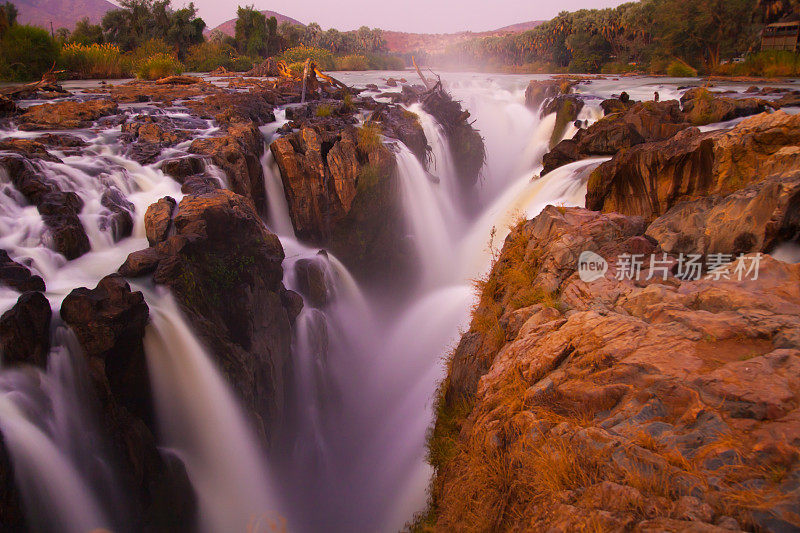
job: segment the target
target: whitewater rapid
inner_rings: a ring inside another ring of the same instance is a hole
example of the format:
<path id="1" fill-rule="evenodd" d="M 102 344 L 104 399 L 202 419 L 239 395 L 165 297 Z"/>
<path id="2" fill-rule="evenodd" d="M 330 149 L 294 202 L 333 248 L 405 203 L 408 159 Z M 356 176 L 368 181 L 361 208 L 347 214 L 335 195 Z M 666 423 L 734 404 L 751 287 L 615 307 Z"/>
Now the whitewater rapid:
<path id="1" fill-rule="evenodd" d="M 161 453 L 180 457 L 199 499 L 201 529 L 210 532 L 244 531 L 258 524 L 285 524 L 290 531 L 396 531 L 424 507 L 431 470 L 425 459 L 425 439 L 433 418 L 432 401 L 445 370 L 445 358 L 467 326 L 475 296 L 474 281 L 489 269 L 492 257 L 518 216 L 533 217 L 547 204 L 583 205 L 587 173 L 604 159 L 587 160 L 562 167 L 540 179 L 541 163 L 556 120 L 524 106 L 524 85 L 530 77 L 508 78 L 508 83 L 460 74 L 446 85 L 470 112 L 486 144 L 487 160 L 475 192 L 466 196 L 459 186 L 447 137 L 435 119 L 414 105 L 432 150 L 428 171 L 404 145 L 387 140 L 397 157 L 401 198 L 408 236 L 423 264 L 421 278 L 396 302 L 374 287 L 362 288 L 339 260 L 295 239 L 280 176 L 268 149 L 262 159 L 269 216 L 266 225 L 279 236 L 285 250 L 284 285 L 297 290 L 293 264 L 302 259 L 313 261 L 323 270 L 331 302 L 319 310 L 307 302 L 296 322 L 288 421 L 273 450 L 264 450 L 256 439 L 231 388 L 195 336 L 167 290 L 140 281 L 132 288 L 143 291 L 152 315 L 144 341 L 159 425 Z M 102 442 L 88 401 L 70 392 L 86 380 L 75 341 L 55 319 L 53 350 L 46 371 L 0 370 L 0 426 L 17 470 L 17 481 L 28 509 L 43 510 L 41 531 L 57 517 L 66 532 L 121 527 L 127 518 L 123 495 L 115 493 L 113 465 L 102 445 L 84 445 L 80 439 Z M 129 253 L 147 247 L 143 217 L 147 207 L 165 195 L 181 200 L 180 185 L 163 174 L 158 165 L 140 165 L 121 154 L 118 126 L 100 133 L 80 132 L 89 146 L 81 156 L 55 152 L 64 163 L 42 163 L 38 170 L 81 196 L 85 206 L 80 216 L 90 238 L 91 251 L 72 262 L 51 250 L 47 230 L 38 212 L 15 193 L 8 177 L 0 174 L 0 246 L 44 278 L 55 318 L 64 297 L 77 286 L 94 287 L 102 277 L 117 270 Z M 135 208 L 133 235 L 116 243 L 103 221 L 102 193 L 115 187 Z M 284 109 L 277 109 L 277 121 L 261 128 L 267 145 L 286 121 Z M 19 294 L 0 288 L 0 312 L 12 307 Z M 591 121 L 600 116 L 598 100 L 589 101 L 581 117 Z M 379 81 L 374 74 L 342 76 L 346 83 Z M 22 136 L 18 131 L 5 131 L 1 136 Z M 87 454 L 95 465 L 87 468 Z"/>

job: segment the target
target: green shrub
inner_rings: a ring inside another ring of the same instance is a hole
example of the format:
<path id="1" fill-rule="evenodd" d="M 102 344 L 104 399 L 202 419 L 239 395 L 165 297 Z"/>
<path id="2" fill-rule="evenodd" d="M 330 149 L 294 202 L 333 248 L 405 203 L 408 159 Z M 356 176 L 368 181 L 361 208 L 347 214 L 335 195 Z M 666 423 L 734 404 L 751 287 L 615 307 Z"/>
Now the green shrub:
<path id="1" fill-rule="evenodd" d="M 68 71 L 70 76 L 83 79 L 116 78 L 129 76 L 130 66 L 117 46 L 109 44 L 93 44 L 88 46 L 74 43 L 63 46 L 61 51 L 59 64 L 61 69 Z"/>
<path id="2" fill-rule="evenodd" d="M 321 48 L 304 46 L 298 46 L 285 51 L 279 58 L 283 60 L 290 65 L 297 63 L 304 63 L 307 58 L 311 58 L 320 70 L 333 70 L 335 67 L 335 62 L 332 54 L 327 50 Z"/>
<path id="3" fill-rule="evenodd" d="M 610 62 L 603 65 L 599 71 L 603 74 L 618 74 L 622 73 L 633 72 L 637 70 L 637 66 L 624 62 Z"/>
<path id="4" fill-rule="evenodd" d="M 21 81 L 37 79 L 54 66 L 59 56 L 59 45 L 44 29 L 27 25 L 14 25 L 5 32 L 0 40 L 0 78 L 15 81 Z"/>
<path id="5" fill-rule="evenodd" d="M 222 42 L 216 41 L 207 41 L 191 47 L 187 54 L 185 62 L 188 70 L 196 72 L 209 72 L 221 67 L 232 70 L 234 61 L 237 59 L 237 53 L 233 47 Z"/>
<path id="6" fill-rule="evenodd" d="M 248 56 L 241 56 L 233 60 L 230 70 L 238 72 L 245 72 L 251 70 L 259 60 L 253 58 Z"/>
<path id="7" fill-rule="evenodd" d="M 368 153 L 378 148 L 382 143 L 382 129 L 379 123 L 369 121 L 357 130 L 358 142 L 358 148 L 364 153 Z"/>
<path id="8" fill-rule="evenodd" d="M 787 77 L 791 77 L 800 75 L 800 54 L 796 54 L 789 51 L 766 51 L 755 54 L 749 55 L 744 62 L 736 63 L 728 63 L 719 65 L 714 71 L 715 74 L 725 75 L 744 76 Z"/>
<path id="9" fill-rule="evenodd" d="M 315 110 L 315 115 L 318 117 L 330 117 L 334 111 L 330 105 L 323 104 L 318 105 Z"/>
<path id="10" fill-rule="evenodd" d="M 684 77 L 697 77 L 697 70 L 692 67 L 684 61 L 675 58 L 669 65 L 666 72 L 668 76 L 677 78 Z"/>
<path id="11" fill-rule="evenodd" d="M 367 57 L 361 55 L 354 54 L 341 57 L 335 59 L 335 70 L 346 71 L 362 71 L 371 69 Z"/>
<path id="12" fill-rule="evenodd" d="M 174 56 L 174 49 L 161 39 L 151 39 L 146 41 L 126 55 L 134 70 L 136 70 L 142 63 L 159 54 L 163 55 Z"/>
<path id="13" fill-rule="evenodd" d="M 157 53 L 138 64 L 136 71 L 137 77 L 148 80 L 154 80 L 173 75 L 181 74 L 183 70 L 183 65 L 173 56 L 161 53 Z"/>

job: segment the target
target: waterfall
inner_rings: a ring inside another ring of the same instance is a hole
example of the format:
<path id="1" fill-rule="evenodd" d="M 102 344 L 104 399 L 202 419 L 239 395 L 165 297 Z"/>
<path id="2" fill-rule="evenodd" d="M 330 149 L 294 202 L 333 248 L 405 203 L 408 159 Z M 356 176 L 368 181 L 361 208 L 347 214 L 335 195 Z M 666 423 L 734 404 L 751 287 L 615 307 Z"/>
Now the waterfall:
<path id="1" fill-rule="evenodd" d="M 268 471 L 263 459 L 263 454 L 249 428 L 232 392 L 181 315 L 171 295 L 164 290 L 148 297 L 152 321 L 146 333 L 144 344 L 155 397 L 158 419 L 165 445 L 183 460 L 199 501 L 201 527 L 205 532 L 245 531 L 263 521 L 282 521 L 276 494 L 270 484 Z"/>
<path id="2" fill-rule="evenodd" d="M 406 146 L 398 143 L 396 152 L 397 170 L 400 185 L 402 204 L 410 234 L 415 244 L 419 261 L 426 280 L 433 281 L 443 274 L 442 269 L 451 255 L 452 237 L 450 230 L 453 226 L 452 204 L 449 199 L 440 189 L 440 183 L 435 183 L 425 171 L 418 159 Z"/>
<path id="3" fill-rule="evenodd" d="M 124 530 L 125 511 L 122 496 L 114 485 L 113 472 L 94 422 L 94 412 L 87 408 L 88 400 L 83 391 L 88 390 L 87 375 L 73 335 L 66 329 L 60 327 L 55 336 L 55 345 L 51 351 L 46 372 L 32 368 L 0 370 L 0 430 L 13 463 L 15 480 L 19 488 L 30 525 L 36 531 L 64 531 L 70 533 L 83 533 L 100 528 Z M 113 520 L 103 509 L 113 512 Z"/>
<path id="4" fill-rule="evenodd" d="M 294 325 L 293 368 L 290 376 L 287 423 L 276 432 L 274 449 L 262 450 L 236 397 L 166 290 L 135 286 L 144 293 L 152 316 L 144 340 L 163 452 L 180 457 L 198 497 L 200 526 L 206 532 L 263 531 L 264 524 L 304 532 L 396 531 L 423 507 L 431 471 L 425 460 L 425 436 L 433 418 L 433 397 L 445 370 L 445 358 L 468 323 L 475 292 L 471 281 L 485 272 L 516 217 L 534 217 L 546 204 L 583 205 L 588 173 L 605 159 L 592 159 L 566 165 L 539 178 L 556 115 L 542 117 L 524 105 L 524 89 L 531 76 L 447 75 L 444 80 L 454 97 L 462 101 L 486 143 L 486 165 L 472 197 L 464 198 L 445 131 L 419 104 L 408 107 L 417 114 L 433 154 L 427 171 L 407 147 L 392 140 L 406 233 L 421 262 L 422 279 L 412 287 L 396 287 L 390 278 L 381 286 L 361 287 L 337 258 L 296 240 L 281 178 L 268 146 L 279 128 L 287 123 L 284 108 L 275 109 L 276 121 L 261 128 L 266 147 L 261 161 L 268 207 L 266 226 L 279 235 L 287 257 L 283 262 L 285 287 L 300 292 L 294 264 L 306 259 L 322 270 L 327 289 L 327 303 L 306 302 Z M 70 338 L 57 336 L 47 369 L 0 369 L 0 426 L 33 529 L 81 533 L 97 528 L 126 531 L 127 509 L 94 419 L 92 400 L 82 393 L 87 374 Z M 46 280 L 48 298 L 56 312 L 64 297 L 77 286 L 91 287 L 122 264 L 129 253 L 147 247 L 143 216 L 149 206 L 165 195 L 181 200 L 181 186 L 161 171 L 159 162 L 145 166 L 125 157 L 118 126 L 100 132 L 80 131 L 88 145 L 80 156 L 56 153 L 63 162 L 41 162 L 36 170 L 80 196 L 85 206 L 80 216 L 91 243 L 91 251 L 70 262 L 53 250 L 49 230 L 35 207 L 27 204 L 0 169 L 0 247 Z M 114 188 L 134 206 L 132 236 L 115 242 L 104 219 L 108 214 L 101 195 Z M 598 101 L 620 91 L 620 83 L 599 81 L 575 87 L 588 101 L 578 118 L 594 122 L 602 116 Z M 678 92 L 643 79 L 625 80 L 632 98 L 649 99 L 656 87 L 665 99 Z M 375 73 L 341 74 L 344 83 L 381 83 Z M 12 307 L 19 293 L 0 286 L 0 312 Z M 183 154 L 191 140 L 164 150 L 163 157 Z M 197 136 L 212 135 L 219 128 L 207 122 Z M 33 137 L 34 133 L 4 130 L 0 136 Z M 775 253 L 798 258 L 798 249 L 783 247 Z M 180 120 L 195 120 L 188 114 L 170 111 L 166 114 Z M 226 182 L 223 173 L 213 165 L 208 171 Z M 403 298 L 395 300 L 385 296 L 403 291 Z M 566 137 L 578 131 L 570 124 Z"/>

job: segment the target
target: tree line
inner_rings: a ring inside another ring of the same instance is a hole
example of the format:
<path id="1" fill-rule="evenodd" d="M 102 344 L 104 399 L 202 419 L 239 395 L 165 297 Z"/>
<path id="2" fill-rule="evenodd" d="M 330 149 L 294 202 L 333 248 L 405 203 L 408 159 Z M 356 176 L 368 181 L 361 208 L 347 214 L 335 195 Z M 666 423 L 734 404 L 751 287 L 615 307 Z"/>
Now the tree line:
<path id="1" fill-rule="evenodd" d="M 766 23 L 800 14 L 800 0 L 641 0 L 606 9 L 586 9 L 573 12 L 565 12 L 533 29 L 522 33 L 479 38 L 449 46 L 443 57 L 433 59 L 463 64 L 526 65 L 538 64 L 578 72 L 598 72 L 610 64 L 613 70 L 625 70 L 625 66 L 646 67 L 657 65 L 676 59 L 699 68 L 712 69 L 724 61 L 758 49 L 761 30 Z"/>

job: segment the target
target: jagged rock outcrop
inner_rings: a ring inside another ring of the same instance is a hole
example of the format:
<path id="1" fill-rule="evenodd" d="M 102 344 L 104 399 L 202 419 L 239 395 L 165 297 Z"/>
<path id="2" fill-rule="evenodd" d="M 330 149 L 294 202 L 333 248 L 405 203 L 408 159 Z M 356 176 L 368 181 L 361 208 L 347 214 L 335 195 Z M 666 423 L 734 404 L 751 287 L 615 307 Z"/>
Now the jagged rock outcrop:
<path id="1" fill-rule="evenodd" d="M 151 248 L 132 254 L 119 271 L 125 275 L 137 276 L 152 272 L 154 281 L 169 287 L 195 330 L 251 415 L 263 436 L 268 439 L 272 430 L 281 420 L 290 359 L 291 326 L 299 310 L 293 294 L 282 286 L 284 251 L 277 237 L 265 228 L 252 203 L 246 198 L 228 190 L 218 190 L 207 194 L 186 196 L 180 203 L 171 222 L 175 232 Z"/>
<path id="2" fill-rule="evenodd" d="M 264 139 L 261 133 L 253 122 L 246 121 L 229 123 L 219 136 L 194 139 L 189 148 L 190 153 L 206 156 L 225 173 L 228 179 L 228 187 L 233 191 L 250 199 L 255 205 L 259 212 L 264 212 L 266 208 L 266 202 L 263 170 L 261 165 L 260 158 L 264 151 Z"/>
<path id="3" fill-rule="evenodd" d="M 33 274 L 28 267 L 16 262 L 11 259 L 5 250 L 0 249 L 0 284 L 7 286 L 20 292 L 35 291 L 44 292 L 46 288 L 43 279 L 38 275 Z"/>
<path id="4" fill-rule="evenodd" d="M 433 89 L 420 95 L 423 109 L 434 117 L 444 130 L 447 137 L 454 165 L 462 186 L 468 190 L 476 184 L 485 161 L 485 148 L 483 140 L 480 134 L 469 121 L 470 112 L 462 108 L 461 104 L 442 88 L 438 83 Z"/>
<path id="5" fill-rule="evenodd" d="M 800 118 L 780 111 L 772 114 L 762 114 L 746 119 L 730 130 L 703 132 L 693 128 L 685 131 L 666 141 L 641 145 L 622 152 L 596 169 L 589 179 L 587 195 L 587 208 L 637 215 L 653 220 L 681 201 L 697 199 L 711 194 L 726 195 L 752 183 L 800 168 Z"/>
<path id="6" fill-rule="evenodd" d="M 583 100 L 573 95 L 559 95 L 544 103 L 540 115 L 542 117 L 554 113 L 556 114 L 556 120 L 550 140 L 549 147 L 551 150 L 558 142 L 562 140 L 567 127 L 576 121 L 580 112 L 584 106 Z"/>
<path id="7" fill-rule="evenodd" d="M 63 192 L 57 184 L 50 180 L 29 161 L 16 155 L 0 155 L 0 166 L 4 167 L 16 189 L 24 196 L 27 201 L 36 206 L 51 234 L 53 241 L 53 248 L 64 255 L 68 259 L 75 259 L 90 250 L 89 240 L 78 216 L 83 207 L 83 201 L 75 192 Z"/>
<path id="8" fill-rule="evenodd" d="M 800 236 L 800 170 L 789 174 L 772 176 L 726 196 L 716 195 L 678 203 L 648 227 L 647 235 L 656 240 L 664 251 L 674 254 L 738 254 L 763 251 L 767 253 L 783 242 L 798 242 Z"/>
<path id="9" fill-rule="evenodd" d="M 800 367 L 800 265 L 783 263 L 764 255 L 760 260 L 757 280 L 736 277 L 736 268 L 752 266 L 755 256 L 747 256 L 697 280 L 675 278 L 676 256 L 659 266 L 644 265 L 638 280 L 625 277 L 624 254 L 662 254 L 655 243 L 645 236 L 646 222 L 640 217 L 549 206 L 537 217 L 514 228 L 488 278 L 481 283 L 482 292 L 470 328 L 455 351 L 437 404 L 437 420 L 430 442 L 430 456 L 436 471 L 429 512 L 418 521 L 432 530 L 543 530 L 722 531 L 728 528 L 758 531 L 792 531 L 800 527 L 796 510 L 800 502 L 796 479 L 800 478 L 800 381 L 796 378 Z M 593 281 L 583 281 L 577 271 L 579 256 L 587 250 L 599 255 L 608 265 Z"/>
<path id="10" fill-rule="evenodd" d="M 529 82 L 525 92 L 525 105 L 534 110 L 538 110 L 545 100 L 556 98 L 560 95 L 570 94 L 572 88 L 577 82 L 573 80 L 568 80 L 553 79 L 549 80 L 533 80 Z"/>
<path id="11" fill-rule="evenodd" d="M 693 88 L 685 92 L 680 99 L 684 113 L 688 121 L 697 126 L 730 120 L 764 112 L 770 108 L 770 104 L 765 100 L 757 98 L 732 98 L 711 93 L 707 88 Z"/>
<path id="12" fill-rule="evenodd" d="M 151 247 L 163 241 L 167 238 L 172 222 L 173 212 L 177 203 L 172 197 L 166 196 L 149 206 L 144 217 L 145 228 L 147 240 Z"/>
<path id="13" fill-rule="evenodd" d="M 152 397 L 143 344 L 144 330 L 149 320 L 149 310 L 141 292 L 132 292 L 127 282 L 120 275 L 111 275 L 102 279 L 94 289 L 80 288 L 73 290 L 63 301 L 60 312 L 63 320 L 75 333 L 92 367 L 103 372 L 116 402 L 146 422 L 150 428 L 154 427 Z"/>
<path id="14" fill-rule="evenodd" d="M 613 155 L 622 150 L 639 144 L 667 139 L 690 126 L 683 116 L 678 102 L 673 100 L 660 102 L 643 102 L 635 104 L 623 112 L 609 115 L 598 121 L 587 128 L 579 130 L 573 138 L 561 141 L 543 159 L 544 166 L 543 175 L 568 162 L 590 157 Z"/>
<path id="15" fill-rule="evenodd" d="M 404 225 L 400 204 L 395 155 L 381 140 L 379 127 L 369 124 L 362 128 L 347 127 L 330 131 L 309 126 L 275 140 L 270 147 L 281 174 L 291 219 L 296 233 L 299 237 L 328 247 L 359 274 L 385 272 L 389 269 L 405 269 L 409 261 L 408 255 L 401 242 Z"/>
<path id="16" fill-rule="evenodd" d="M 102 278 L 95 289 L 81 288 L 73 290 L 62 303 L 61 316 L 75 334 L 86 358 L 89 375 L 100 410 L 100 426 L 111 444 L 119 481 L 130 496 L 129 502 L 134 522 L 126 525 L 135 529 L 159 531 L 191 531 L 195 529 L 196 505 L 195 495 L 182 463 L 174 458 L 167 459 L 156 446 L 152 399 L 143 342 L 149 311 L 141 292 L 132 292 L 127 282 L 117 274 Z"/>
<path id="17" fill-rule="evenodd" d="M 99 118 L 118 113 L 118 107 L 115 101 L 107 99 L 94 99 L 81 102 L 75 101 L 67 101 L 30 106 L 18 118 L 20 130 L 54 130 L 84 128 L 90 126 Z"/>
<path id="18" fill-rule="evenodd" d="M 612 99 L 601 102 L 605 117 L 585 129 L 579 130 L 574 138 L 564 140 L 553 147 L 543 158 L 543 175 L 565 164 L 589 157 L 613 155 L 621 151 L 641 144 L 666 140 L 693 125 L 700 126 L 761 113 L 771 107 L 767 100 L 752 98 L 732 98 L 712 93 L 704 88 L 693 88 L 685 92 L 680 101 L 646 102 L 635 103 L 629 100 Z"/>
<path id="19" fill-rule="evenodd" d="M 276 102 L 274 93 L 270 91 L 252 89 L 247 92 L 230 92 L 211 95 L 199 100 L 193 100 L 185 103 L 186 107 L 199 116 L 205 118 L 212 118 L 220 124 L 228 124 L 234 122 L 244 122 L 249 121 L 261 125 L 275 121 L 273 106 Z"/>
<path id="20" fill-rule="evenodd" d="M 18 299 L 15 305 L 0 317 L 0 355 L 3 367 L 7 367 L 22 364 L 30 364 L 45 369 L 50 346 L 50 326 L 52 311 L 48 300 L 39 292 L 24 292 Z"/>

